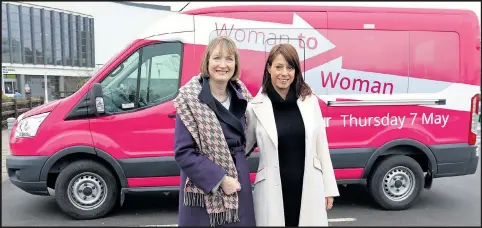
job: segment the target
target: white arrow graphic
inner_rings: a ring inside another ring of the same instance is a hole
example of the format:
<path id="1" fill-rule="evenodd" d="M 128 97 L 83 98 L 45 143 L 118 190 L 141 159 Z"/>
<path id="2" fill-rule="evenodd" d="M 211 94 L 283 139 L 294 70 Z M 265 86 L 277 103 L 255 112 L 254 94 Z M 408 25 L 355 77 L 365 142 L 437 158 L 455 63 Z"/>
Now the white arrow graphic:
<path id="1" fill-rule="evenodd" d="M 292 24 L 287 24 L 228 18 L 204 16 L 195 16 L 195 40 L 196 44 L 207 45 L 209 41 L 218 36 L 230 36 L 236 43 L 238 48 L 247 50 L 269 52 L 273 45 L 281 43 L 290 43 L 296 48 L 301 59 L 305 56 L 307 59 L 327 51 L 336 46 L 298 15 L 294 14 Z"/>
<path id="2" fill-rule="evenodd" d="M 400 101 L 414 99 L 446 99 L 446 105 L 422 105 L 433 108 L 438 108 L 462 111 L 470 111 L 470 100 L 474 94 L 479 93 L 480 89 L 478 86 L 427 79 L 413 78 L 397 75 L 346 69 L 342 67 L 343 58 L 341 57 L 305 72 L 306 81 L 318 96 L 321 99 L 325 101 L 334 101 L 338 98 L 361 100 L 368 101 L 372 100 L 395 101 Z M 379 90 L 381 93 L 373 93 L 372 90 Z"/>

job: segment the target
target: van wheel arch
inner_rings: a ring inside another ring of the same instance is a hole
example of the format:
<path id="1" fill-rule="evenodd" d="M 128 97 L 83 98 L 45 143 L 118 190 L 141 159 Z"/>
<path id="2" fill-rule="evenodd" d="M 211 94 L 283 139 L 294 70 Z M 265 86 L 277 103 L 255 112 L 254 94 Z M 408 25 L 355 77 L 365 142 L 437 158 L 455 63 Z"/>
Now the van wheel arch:
<path id="1" fill-rule="evenodd" d="M 383 158 L 385 155 L 408 154 L 415 154 L 419 153 L 419 151 L 423 152 L 428 159 L 428 167 L 432 176 L 437 172 L 437 165 L 435 157 L 430 149 L 426 146 L 420 142 L 412 139 L 398 139 L 389 142 L 385 144 L 376 150 L 372 155 L 368 161 L 363 172 L 363 178 L 368 178 L 368 177 L 372 171 L 372 168 L 376 166 L 377 161 L 380 161 L 382 156 Z M 396 148 L 404 148 L 401 150 Z"/>
<path id="2" fill-rule="evenodd" d="M 119 163 L 110 155 L 104 151 L 90 146 L 74 146 L 72 147 L 64 148 L 51 156 L 45 163 L 42 169 L 39 180 L 42 181 L 48 181 L 49 174 L 53 172 L 53 168 L 57 169 L 54 173 L 60 172 L 67 164 L 72 162 L 78 160 L 86 158 L 92 159 L 100 162 L 103 164 L 114 173 L 119 183 L 121 188 L 127 188 L 128 186 L 126 177 Z M 62 162 L 72 157 L 72 160 L 64 165 Z"/>

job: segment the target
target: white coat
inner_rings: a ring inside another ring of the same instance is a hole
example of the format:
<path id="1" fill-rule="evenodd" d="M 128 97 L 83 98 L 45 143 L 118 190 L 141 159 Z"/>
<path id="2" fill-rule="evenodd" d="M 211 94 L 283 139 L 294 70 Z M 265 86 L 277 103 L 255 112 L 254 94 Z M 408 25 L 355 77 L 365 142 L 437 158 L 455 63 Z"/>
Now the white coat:
<path id="1" fill-rule="evenodd" d="M 260 90 L 254 99 L 248 104 L 247 111 L 248 123 L 246 137 L 247 142 L 246 149 L 251 149 L 257 143 L 260 159 L 254 186 L 254 205 L 256 222 L 256 226 L 285 226 L 281 181 L 279 169 L 278 148 L 278 139 L 276 125 L 271 100 Z M 319 104 L 316 95 L 306 97 L 303 102 L 300 97 L 297 102 L 305 125 L 306 145 L 304 178 L 303 183 L 299 226 L 328 226 L 328 221 L 325 203 L 325 196 L 337 197 L 339 193 L 329 152 L 325 126 Z"/>

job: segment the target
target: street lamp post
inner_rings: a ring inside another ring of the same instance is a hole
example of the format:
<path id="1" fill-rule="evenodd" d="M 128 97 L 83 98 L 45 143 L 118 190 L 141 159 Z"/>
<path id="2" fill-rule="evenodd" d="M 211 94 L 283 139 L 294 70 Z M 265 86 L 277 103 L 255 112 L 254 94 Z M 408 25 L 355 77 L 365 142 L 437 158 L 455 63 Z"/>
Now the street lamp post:
<path id="1" fill-rule="evenodd" d="M 48 87 L 47 78 L 47 74 L 48 73 L 44 72 L 44 104 L 47 104 L 48 102 L 48 90 L 47 85 Z"/>

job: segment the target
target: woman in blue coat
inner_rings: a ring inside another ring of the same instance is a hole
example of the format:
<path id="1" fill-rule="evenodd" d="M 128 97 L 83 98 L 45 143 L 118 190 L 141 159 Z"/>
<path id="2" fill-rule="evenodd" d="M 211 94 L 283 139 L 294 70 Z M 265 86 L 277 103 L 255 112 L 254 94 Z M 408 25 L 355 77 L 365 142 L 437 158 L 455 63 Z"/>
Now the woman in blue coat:
<path id="1" fill-rule="evenodd" d="M 248 101 L 252 98 L 246 87 L 239 79 L 239 57 L 236 46 L 230 38 L 224 37 L 219 37 L 210 42 L 204 55 L 201 66 L 201 74 L 194 77 L 179 90 L 179 94 L 174 102 L 177 113 L 175 135 L 175 159 L 181 170 L 181 181 L 179 199 L 179 226 L 255 226 L 252 192 L 248 164 L 245 154 L 245 128 L 246 124 L 245 113 Z"/>

